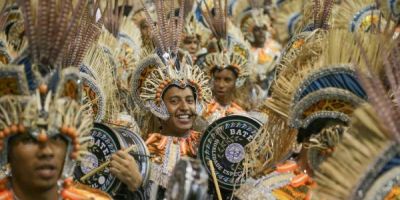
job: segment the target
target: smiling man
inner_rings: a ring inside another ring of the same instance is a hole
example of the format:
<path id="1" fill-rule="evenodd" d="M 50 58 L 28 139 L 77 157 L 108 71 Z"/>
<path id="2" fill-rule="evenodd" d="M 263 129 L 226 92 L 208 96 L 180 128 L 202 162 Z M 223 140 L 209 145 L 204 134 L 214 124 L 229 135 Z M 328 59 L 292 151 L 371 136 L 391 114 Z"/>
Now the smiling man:
<path id="1" fill-rule="evenodd" d="M 160 122 L 161 128 L 147 135 L 146 144 L 152 157 L 152 166 L 150 180 L 155 185 L 161 186 L 156 198 L 161 198 L 164 196 L 163 192 L 176 163 L 183 157 L 195 157 L 197 152 L 197 147 L 200 137 L 200 133 L 191 130 L 193 126 L 196 116 L 200 114 L 204 103 L 208 101 L 211 97 L 211 91 L 208 85 L 208 79 L 201 69 L 192 65 L 191 56 L 187 54 L 183 56 L 182 60 L 178 59 L 178 49 L 180 45 L 182 29 L 176 29 L 182 27 L 183 21 L 183 8 L 181 7 L 178 16 L 159 16 L 160 21 L 154 22 L 149 19 L 148 24 L 152 24 L 153 35 L 156 45 L 157 53 L 147 56 L 138 64 L 131 83 L 134 100 L 144 112 L 150 110 L 151 114 L 155 118 Z M 163 7 L 170 8 L 174 5 L 167 1 L 157 0 L 156 5 L 162 4 Z M 163 13 L 160 9 L 155 13 Z M 156 10 L 161 8 L 156 6 Z M 151 188 L 160 188 L 158 187 L 148 187 Z M 156 127 L 150 127 L 154 130 Z M 152 189 L 150 193 L 154 193 Z"/>

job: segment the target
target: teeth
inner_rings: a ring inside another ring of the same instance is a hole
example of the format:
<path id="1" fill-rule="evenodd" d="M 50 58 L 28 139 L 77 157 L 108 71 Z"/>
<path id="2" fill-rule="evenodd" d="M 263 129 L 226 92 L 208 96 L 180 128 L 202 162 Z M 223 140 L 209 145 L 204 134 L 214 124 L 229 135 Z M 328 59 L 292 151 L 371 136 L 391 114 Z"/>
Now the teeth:
<path id="1" fill-rule="evenodd" d="M 189 115 L 178 115 L 178 118 L 181 119 L 189 119 Z"/>

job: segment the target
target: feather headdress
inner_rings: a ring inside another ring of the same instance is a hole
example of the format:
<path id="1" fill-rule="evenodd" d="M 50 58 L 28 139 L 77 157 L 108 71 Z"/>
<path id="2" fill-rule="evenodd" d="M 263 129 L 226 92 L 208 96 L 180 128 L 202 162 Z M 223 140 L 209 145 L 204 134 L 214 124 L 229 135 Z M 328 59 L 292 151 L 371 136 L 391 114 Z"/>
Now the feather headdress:
<path id="1" fill-rule="evenodd" d="M 375 0 L 355 0 L 353 1 L 345 1 L 339 6 L 335 7 L 333 12 L 335 16 L 334 28 L 345 29 L 354 32 L 360 31 L 361 32 L 378 32 L 383 31 L 387 23 L 380 8 L 377 5 Z"/>
<path id="2" fill-rule="evenodd" d="M 293 0 L 289 0 L 282 2 L 282 3 L 277 9 L 275 12 L 276 14 L 276 20 L 273 24 L 276 29 L 278 33 L 277 35 L 280 41 L 285 43 L 295 34 L 301 20 L 303 16 L 301 12 L 302 10 L 302 5 L 301 1 Z"/>
<path id="3" fill-rule="evenodd" d="M 84 142 L 84 136 L 91 130 L 92 119 L 85 106 L 81 104 L 81 92 L 79 72 L 76 65 L 83 56 L 96 32 L 88 29 L 92 21 L 85 14 L 88 8 L 85 0 L 71 2 L 58 0 L 54 1 L 41 0 L 37 1 L 32 0 L 22 0 L 17 2 L 22 11 L 24 27 L 24 32 L 29 44 L 27 48 L 21 56 L 14 60 L 15 64 L 5 65 L 0 65 L 0 111 L 0 140 L 2 144 L 0 164 L 1 170 L 5 170 L 8 160 L 8 140 L 16 134 L 28 134 L 39 142 L 45 142 L 48 138 L 58 135 L 65 137 L 69 143 L 63 169 L 62 178 L 70 177 L 73 167 L 72 160 L 77 158 L 81 152 L 80 142 Z M 88 42 L 74 41 L 77 34 L 79 39 L 86 38 Z"/>
<path id="4" fill-rule="evenodd" d="M 231 4 L 233 10 L 234 22 L 241 30 L 245 36 L 247 40 L 254 42 L 254 36 L 253 31 L 254 27 L 271 27 L 271 21 L 268 15 L 264 13 L 264 1 L 254 0 L 247 0 L 242 1 L 235 1 L 233 6 Z"/>
<path id="5" fill-rule="evenodd" d="M 367 68 L 357 70 L 360 79 L 369 97 L 370 102 L 372 106 L 366 105 L 355 111 L 355 116 L 352 121 L 352 125 L 344 135 L 341 143 L 337 146 L 334 154 L 320 166 L 320 170 L 316 174 L 315 180 L 319 186 L 315 191 L 316 198 L 321 199 L 391 199 L 396 196 L 396 190 L 398 190 L 398 178 L 400 174 L 399 168 L 395 165 L 396 157 L 400 151 L 398 147 L 400 132 L 399 125 L 397 121 L 400 113 L 397 105 L 399 100 L 398 90 L 399 86 L 398 80 L 399 76 L 398 64 L 399 62 L 399 41 L 395 41 L 396 47 L 392 50 L 382 50 L 378 54 L 385 61 L 384 70 L 384 77 L 374 72 L 374 63 L 369 61 L 375 59 L 370 55 L 366 54 L 365 45 L 359 42 L 364 61 L 367 65 Z"/>
<path id="6" fill-rule="evenodd" d="M 197 112 L 200 113 L 204 103 L 209 101 L 211 97 L 211 91 L 208 85 L 208 77 L 198 67 L 193 65 L 190 59 L 186 54 L 181 62 L 177 55 L 183 27 L 183 6 L 180 7 L 178 16 L 175 15 L 175 6 L 173 1 L 167 1 L 157 0 L 155 3 L 156 7 L 157 17 L 156 23 L 152 20 L 150 14 L 146 12 L 147 19 L 152 28 L 152 33 L 156 43 L 156 49 L 157 53 L 146 57 L 138 64 L 133 76 L 131 87 L 132 94 L 136 103 L 144 110 L 149 109 L 156 116 L 164 120 L 168 119 L 170 116 L 162 99 L 163 93 L 172 85 L 183 88 L 188 86 L 194 89 L 194 93 L 196 98 Z"/>
<path id="7" fill-rule="evenodd" d="M 211 30 L 215 39 L 211 41 L 214 45 L 216 52 L 212 52 L 207 54 L 205 60 L 202 64 L 209 73 L 210 75 L 216 69 L 221 69 L 230 68 L 238 73 L 238 77 L 236 81 L 236 86 L 239 87 L 243 85 L 243 84 L 250 74 L 249 71 L 248 61 L 250 57 L 249 49 L 244 42 L 243 38 L 233 36 L 227 33 L 229 27 L 234 25 L 229 21 L 227 14 L 227 2 L 220 0 L 214 0 L 212 9 L 208 4 L 204 3 L 203 6 L 202 13 L 209 29 Z"/>
<path id="8" fill-rule="evenodd" d="M 299 30 L 296 32 L 312 31 L 316 29 L 324 29 L 326 30 L 330 28 L 330 23 L 333 7 L 334 9 L 335 3 L 334 5 L 335 0 L 315 0 L 311 1 L 307 1 L 304 6 L 303 13 L 303 17 L 299 25 Z"/>

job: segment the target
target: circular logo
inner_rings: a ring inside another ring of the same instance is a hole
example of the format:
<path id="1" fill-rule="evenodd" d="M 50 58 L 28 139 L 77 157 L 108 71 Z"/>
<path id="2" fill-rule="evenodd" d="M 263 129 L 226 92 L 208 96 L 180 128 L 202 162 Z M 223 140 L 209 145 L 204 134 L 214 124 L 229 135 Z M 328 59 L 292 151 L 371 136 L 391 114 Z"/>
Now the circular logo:
<path id="1" fill-rule="evenodd" d="M 120 144 L 118 139 L 114 131 L 109 127 L 102 124 L 96 123 L 90 133 L 92 139 L 91 143 L 88 147 L 89 154 L 83 158 L 81 163 L 79 163 L 75 169 L 74 174 L 75 179 L 85 184 L 97 189 L 108 192 L 112 190 L 119 182 L 116 177 L 112 175 L 107 167 L 86 180 L 82 181 L 79 179 L 98 166 L 105 162 L 109 160 L 112 154 L 116 152 L 120 149 Z"/>
<path id="2" fill-rule="evenodd" d="M 244 149 L 242 145 L 237 143 L 233 143 L 229 145 L 228 146 L 225 151 L 225 155 L 226 159 L 232 163 L 238 163 L 242 161 L 244 157 L 245 151 L 244 153 Z"/>
<path id="3" fill-rule="evenodd" d="M 252 141 L 261 126 L 261 123 L 254 119 L 249 117 L 237 115 L 232 115 L 217 120 L 210 125 L 206 130 L 201 140 L 198 154 L 201 160 L 203 165 L 207 167 L 207 170 L 210 175 L 209 161 L 211 160 L 214 166 L 216 176 L 220 185 L 220 187 L 229 190 L 231 190 L 245 181 L 240 178 L 241 177 L 243 169 L 242 161 L 245 155 L 244 147 L 250 142 Z"/>
<path id="4" fill-rule="evenodd" d="M 82 159 L 86 162 L 82 162 L 80 166 L 82 172 L 85 174 L 89 173 L 91 171 L 99 166 L 97 157 L 93 154 L 89 152 L 83 156 Z"/>

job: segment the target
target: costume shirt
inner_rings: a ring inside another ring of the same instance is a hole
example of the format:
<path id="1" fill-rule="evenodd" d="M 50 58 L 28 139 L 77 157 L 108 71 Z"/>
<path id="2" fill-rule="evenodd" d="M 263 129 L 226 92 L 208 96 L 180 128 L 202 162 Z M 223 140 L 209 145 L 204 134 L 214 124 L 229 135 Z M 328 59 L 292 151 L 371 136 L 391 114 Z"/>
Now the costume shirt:
<path id="1" fill-rule="evenodd" d="M 190 157 L 195 158 L 197 155 L 197 150 L 200 139 L 201 133 L 194 131 L 190 131 L 186 137 L 180 137 L 164 136 L 159 133 L 155 133 L 149 134 L 146 144 L 152 157 L 152 166 L 150 180 L 160 185 L 165 188 L 169 179 L 169 177 L 173 170 L 176 164 L 180 159 L 182 157 Z"/>
<path id="2" fill-rule="evenodd" d="M 245 112 L 239 105 L 234 102 L 231 102 L 231 104 L 224 106 L 220 105 L 217 101 L 213 100 L 207 105 L 207 109 L 204 111 L 202 116 L 210 123 L 220 118 L 234 114 L 240 114 Z"/>

